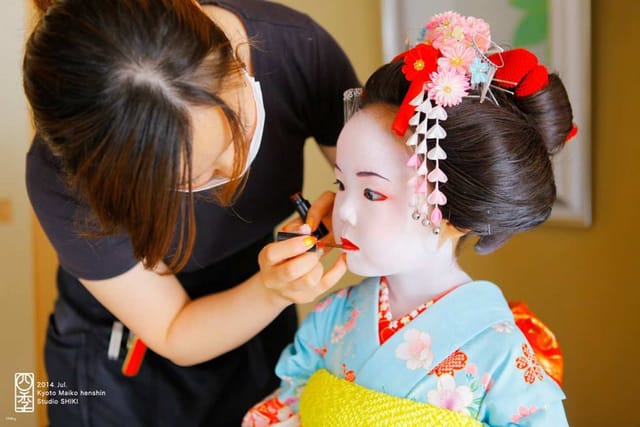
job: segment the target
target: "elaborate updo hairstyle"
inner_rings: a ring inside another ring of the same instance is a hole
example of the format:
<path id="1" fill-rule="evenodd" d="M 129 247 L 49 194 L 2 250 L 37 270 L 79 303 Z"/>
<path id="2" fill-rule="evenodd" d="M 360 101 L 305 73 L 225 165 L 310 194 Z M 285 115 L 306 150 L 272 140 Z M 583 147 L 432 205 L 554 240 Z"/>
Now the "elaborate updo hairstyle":
<path id="1" fill-rule="evenodd" d="M 513 234 L 536 227 L 549 217 L 556 195 L 551 156 L 561 149 L 572 126 L 572 111 L 564 85 L 556 74 L 549 74 L 549 84 L 531 96 L 519 97 L 497 90 L 492 91 L 498 105 L 487 99 L 481 104 L 477 98 L 466 98 L 458 105 L 447 109 L 448 118 L 443 125 L 448 135 L 442 145 L 446 149 L 447 159 L 439 164 L 449 181 L 439 188 L 447 197 L 447 204 L 440 207 L 444 218 L 457 228 L 479 237 L 474 250 L 483 254 L 494 251 Z M 403 60 L 397 60 L 378 69 L 367 81 L 361 103 L 362 109 L 370 104 L 382 103 L 400 107 L 410 85 L 401 71 Z M 429 160 L 431 169 L 435 165 Z"/>
<path id="2" fill-rule="evenodd" d="M 37 134 L 60 160 L 72 188 L 89 206 L 98 226 L 98 236 L 122 232 L 129 235 L 136 257 L 149 268 L 162 260 L 171 248 L 178 223 L 183 224 L 177 249 L 169 265 L 174 270 L 182 267 L 186 262 L 195 241 L 193 195 L 175 192 L 180 183 L 190 183 L 192 176 L 192 129 L 188 108 L 195 106 L 220 106 L 232 130 L 235 153 L 233 177 L 241 176 L 247 153 L 247 143 L 238 115 L 219 97 L 220 93 L 238 83 L 241 67 L 226 36 L 192 0 L 66 0 L 62 1 L 34 0 L 43 12 L 26 45 L 23 67 L 25 91 L 33 113 Z M 231 200 L 241 180 L 233 180 L 215 195 L 223 204 Z"/>

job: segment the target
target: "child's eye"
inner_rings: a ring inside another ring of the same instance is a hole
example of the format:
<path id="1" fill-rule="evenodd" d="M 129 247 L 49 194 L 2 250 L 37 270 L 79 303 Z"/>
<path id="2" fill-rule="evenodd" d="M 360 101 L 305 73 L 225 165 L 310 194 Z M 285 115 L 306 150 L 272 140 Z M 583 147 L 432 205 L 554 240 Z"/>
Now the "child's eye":
<path id="1" fill-rule="evenodd" d="M 374 191 L 368 188 L 367 187 L 364 191 L 364 197 L 372 201 L 383 201 L 387 199 L 387 196 L 384 195 L 380 193 Z"/>
<path id="2" fill-rule="evenodd" d="M 340 191 L 344 191 L 345 188 L 343 183 L 339 180 L 337 180 L 333 183 L 337 185 L 338 185 L 338 190 Z"/>

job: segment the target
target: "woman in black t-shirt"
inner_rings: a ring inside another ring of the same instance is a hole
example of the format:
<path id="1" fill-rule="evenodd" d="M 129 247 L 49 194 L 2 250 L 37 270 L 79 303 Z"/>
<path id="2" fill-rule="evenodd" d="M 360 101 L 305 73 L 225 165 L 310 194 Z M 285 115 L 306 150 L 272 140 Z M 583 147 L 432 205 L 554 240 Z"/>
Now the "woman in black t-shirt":
<path id="1" fill-rule="evenodd" d="M 75 405 L 48 405 L 52 426 L 238 425 L 245 410 L 278 385 L 272 370 L 283 346 L 290 341 L 297 324 L 293 303 L 308 302 L 332 286 L 346 270 L 342 257 L 325 272 L 316 253 L 305 253 L 316 241 L 310 235 L 272 244 L 273 227 L 293 212 L 289 197 L 302 187 L 302 157 L 304 140 L 313 135 L 329 161 L 334 162 L 335 142 L 342 120 L 341 92 L 358 84 L 350 63 L 333 39 L 310 18 L 278 4 L 254 0 L 202 1 L 200 5 L 190 0 L 66 0 L 49 5 L 27 43 L 24 61 L 24 88 L 33 112 L 37 133 L 27 157 L 27 184 L 31 203 L 60 260 L 57 278 L 59 296 L 48 329 L 45 353 L 49 380 L 65 382 L 68 390 L 86 392 Z M 127 335 L 139 337 L 149 348 L 136 375 L 127 377 L 121 372 L 127 353 Z M 312 230 L 330 211 L 334 196 L 327 192 L 312 207 L 308 217 Z"/>

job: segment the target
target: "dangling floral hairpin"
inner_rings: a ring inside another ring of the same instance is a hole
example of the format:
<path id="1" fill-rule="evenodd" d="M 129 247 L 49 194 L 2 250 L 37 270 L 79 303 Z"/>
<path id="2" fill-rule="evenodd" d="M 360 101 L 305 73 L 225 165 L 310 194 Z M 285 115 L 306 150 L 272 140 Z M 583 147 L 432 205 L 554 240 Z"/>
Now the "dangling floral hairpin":
<path id="1" fill-rule="evenodd" d="M 441 207 L 447 203 L 447 198 L 439 187 L 449 179 L 439 166 L 448 157 L 441 143 L 448 136 L 441 123 L 447 120 L 446 107 L 458 105 L 471 89 L 482 87 L 484 94 L 495 70 L 495 64 L 491 63 L 484 54 L 491 45 L 489 25 L 483 20 L 472 17 L 464 17 L 454 12 L 447 12 L 433 17 L 425 27 L 424 40 L 413 48 L 397 57 L 404 60 L 402 71 L 411 84 L 392 126 L 397 135 L 403 136 L 410 125 L 415 127 L 415 131 L 406 144 L 414 147 L 414 153 L 406 164 L 416 169 L 416 175 L 409 183 L 414 190 L 412 217 L 434 227 L 434 232 L 439 232 L 442 216 Z M 428 149 L 427 140 L 434 140 L 433 148 Z M 434 167 L 429 171 L 427 160 L 433 161 Z"/>
<path id="2" fill-rule="evenodd" d="M 491 87 L 509 92 L 518 97 L 531 95 L 548 85 L 548 72 L 538 61 L 534 54 L 524 49 L 516 49 L 505 52 L 491 40 L 489 24 L 480 18 L 462 16 L 454 12 L 447 12 L 433 16 L 426 25 L 421 41 L 413 48 L 397 56 L 394 60 L 403 59 L 402 73 L 411 82 L 391 128 L 402 137 L 409 126 L 415 127 L 414 133 L 407 139 L 407 145 L 414 147 L 414 153 L 406 164 L 417 171 L 409 183 L 414 193 L 411 203 L 413 219 L 422 220 L 423 225 L 433 227 L 434 233 L 438 233 L 443 217 L 441 207 L 447 204 L 447 199 L 440 186 L 447 182 L 448 178 L 441 168 L 441 163 L 447 159 L 446 148 L 442 144 L 448 134 L 442 124 L 447 120 L 446 108 L 461 104 L 463 97 L 479 97 L 482 103 L 488 95 L 497 106 L 497 101 L 491 91 Z M 575 134 L 575 127 L 567 134 L 567 140 Z M 479 95 L 469 95 L 470 90 L 478 91 Z M 433 162 L 433 169 L 429 171 L 428 160 Z M 429 150 L 427 143 L 428 139 L 433 141 Z"/>

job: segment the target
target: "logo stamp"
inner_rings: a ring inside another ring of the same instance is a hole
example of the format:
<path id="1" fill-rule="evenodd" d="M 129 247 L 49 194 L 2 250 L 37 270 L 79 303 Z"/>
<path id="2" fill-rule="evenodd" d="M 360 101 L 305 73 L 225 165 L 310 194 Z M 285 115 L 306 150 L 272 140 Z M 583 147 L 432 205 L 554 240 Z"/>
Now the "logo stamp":
<path id="1" fill-rule="evenodd" d="M 35 388 L 35 380 L 34 373 L 29 372 L 25 373 L 20 373 L 16 372 L 14 378 L 14 392 L 15 406 L 14 408 L 16 413 L 30 413 L 34 412 Z"/>

